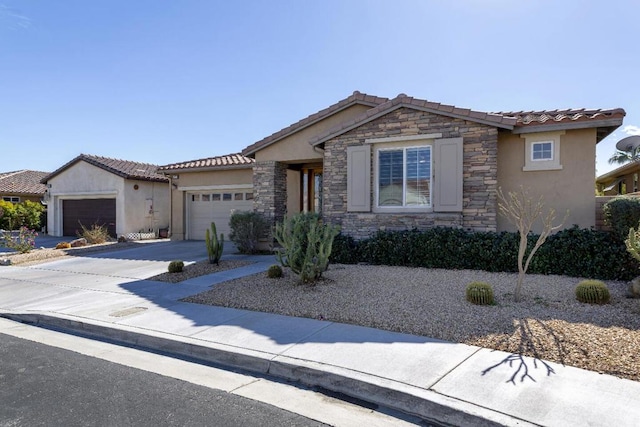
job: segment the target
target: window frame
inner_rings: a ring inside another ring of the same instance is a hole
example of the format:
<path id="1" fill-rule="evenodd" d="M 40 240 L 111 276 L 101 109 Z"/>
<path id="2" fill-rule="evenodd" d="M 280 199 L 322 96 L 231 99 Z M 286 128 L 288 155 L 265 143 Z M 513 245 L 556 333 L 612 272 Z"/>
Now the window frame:
<path id="1" fill-rule="evenodd" d="M 544 161 L 554 161 L 554 143 L 553 139 L 548 141 L 537 141 L 531 143 L 531 161 L 535 162 Z M 550 146 L 550 150 L 541 149 L 541 154 L 545 154 L 549 150 L 550 157 L 535 158 L 536 148 L 538 146 L 543 146 L 548 144 Z"/>
<path id="2" fill-rule="evenodd" d="M 380 213 L 394 213 L 392 212 L 405 213 L 414 212 L 418 213 L 427 212 L 433 212 L 434 200 L 433 188 L 434 170 L 434 147 L 433 140 L 426 140 L 414 141 L 413 140 L 404 142 L 380 143 L 374 145 L 374 168 L 373 175 L 374 197 L 372 211 Z M 423 206 L 407 205 L 406 199 L 407 195 L 407 150 L 416 148 L 428 148 L 429 152 L 429 196 L 428 205 Z M 402 150 L 402 164 L 403 166 L 402 187 L 403 206 L 381 206 L 380 204 L 380 152 L 389 151 L 399 151 Z"/>
<path id="3" fill-rule="evenodd" d="M 521 138 L 525 139 L 525 152 L 524 165 L 521 171 L 528 172 L 541 171 L 562 170 L 563 166 L 560 162 L 561 136 L 565 134 L 565 131 L 555 131 L 553 132 L 543 132 L 527 134 L 521 134 Z M 534 159 L 534 146 L 551 142 L 551 159 Z"/>
<path id="4" fill-rule="evenodd" d="M 7 202 L 14 203 L 20 203 L 21 200 L 19 196 L 2 196 L 2 200 Z"/>

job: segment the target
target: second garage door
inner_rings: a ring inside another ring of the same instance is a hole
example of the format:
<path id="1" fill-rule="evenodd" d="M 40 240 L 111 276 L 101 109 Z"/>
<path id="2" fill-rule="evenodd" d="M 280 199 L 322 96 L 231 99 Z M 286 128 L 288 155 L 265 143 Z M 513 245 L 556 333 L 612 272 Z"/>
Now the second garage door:
<path id="1" fill-rule="evenodd" d="M 215 222 L 218 235 L 223 233 L 226 241 L 228 241 L 230 231 L 229 222 L 232 211 L 249 211 L 253 209 L 253 193 L 251 189 L 228 190 L 191 193 L 187 193 L 187 203 L 189 203 L 189 212 L 188 239 L 193 240 L 204 240 L 206 231 L 210 226 L 211 222 Z"/>
<path id="2" fill-rule="evenodd" d="M 77 236 L 77 233 L 82 229 L 80 223 L 86 227 L 90 228 L 93 224 L 106 225 L 110 235 L 116 237 L 116 199 L 74 199 L 72 200 L 63 200 L 63 236 Z"/>

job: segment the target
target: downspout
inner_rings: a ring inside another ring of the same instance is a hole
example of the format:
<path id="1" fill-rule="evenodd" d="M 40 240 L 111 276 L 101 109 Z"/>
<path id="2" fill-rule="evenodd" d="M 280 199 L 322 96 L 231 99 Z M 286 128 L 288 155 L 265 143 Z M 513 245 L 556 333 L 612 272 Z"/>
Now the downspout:
<path id="1" fill-rule="evenodd" d="M 169 190 L 170 206 L 169 225 L 167 235 L 168 238 L 171 238 L 172 234 L 173 214 L 173 186 L 172 177 L 169 175 L 164 174 L 167 176 L 169 180 Z"/>

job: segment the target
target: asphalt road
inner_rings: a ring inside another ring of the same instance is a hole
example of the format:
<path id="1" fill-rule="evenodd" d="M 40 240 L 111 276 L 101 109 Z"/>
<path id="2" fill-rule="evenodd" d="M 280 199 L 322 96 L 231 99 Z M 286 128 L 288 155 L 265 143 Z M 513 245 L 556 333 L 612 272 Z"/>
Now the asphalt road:
<path id="1" fill-rule="evenodd" d="M 325 425 L 293 413 L 259 402 L 228 393 L 98 359 L 70 351 L 0 334 L 0 426 L 173 426 L 320 426 Z"/>

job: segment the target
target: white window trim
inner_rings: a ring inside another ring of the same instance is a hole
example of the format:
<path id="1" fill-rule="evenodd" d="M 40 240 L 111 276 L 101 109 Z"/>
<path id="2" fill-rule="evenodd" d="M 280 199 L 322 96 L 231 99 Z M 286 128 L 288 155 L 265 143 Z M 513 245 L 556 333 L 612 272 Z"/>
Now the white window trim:
<path id="1" fill-rule="evenodd" d="M 19 196 L 3 196 L 2 199 L 4 201 L 12 203 L 20 203 L 21 200 Z"/>
<path id="2" fill-rule="evenodd" d="M 424 137 L 431 137 L 437 134 L 431 134 L 427 135 L 420 135 L 419 138 L 414 137 L 401 137 L 383 138 L 376 140 L 374 150 L 374 200 L 372 212 L 377 213 L 416 213 L 433 212 L 434 197 L 433 192 L 434 166 L 433 162 L 434 148 L 434 141 Z M 430 159 L 431 164 L 430 169 L 431 174 L 430 179 L 429 206 L 423 207 L 387 206 L 379 206 L 379 151 L 403 150 L 403 163 L 404 167 L 403 186 L 403 200 L 406 196 L 406 149 L 428 147 L 430 147 L 431 154 Z M 366 143 L 373 143 L 372 140 L 367 140 Z M 419 144 L 416 142 L 424 142 Z"/>
<path id="3" fill-rule="evenodd" d="M 565 131 L 557 131 L 553 132 L 544 132 L 520 135 L 525 139 L 525 154 L 524 165 L 522 169 L 524 172 L 533 171 L 563 170 L 563 166 L 560 162 L 560 154 L 561 136 L 565 134 Z M 533 145 L 542 143 L 552 143 L 552 159 L 543 159 L 533 160 Z"/>

